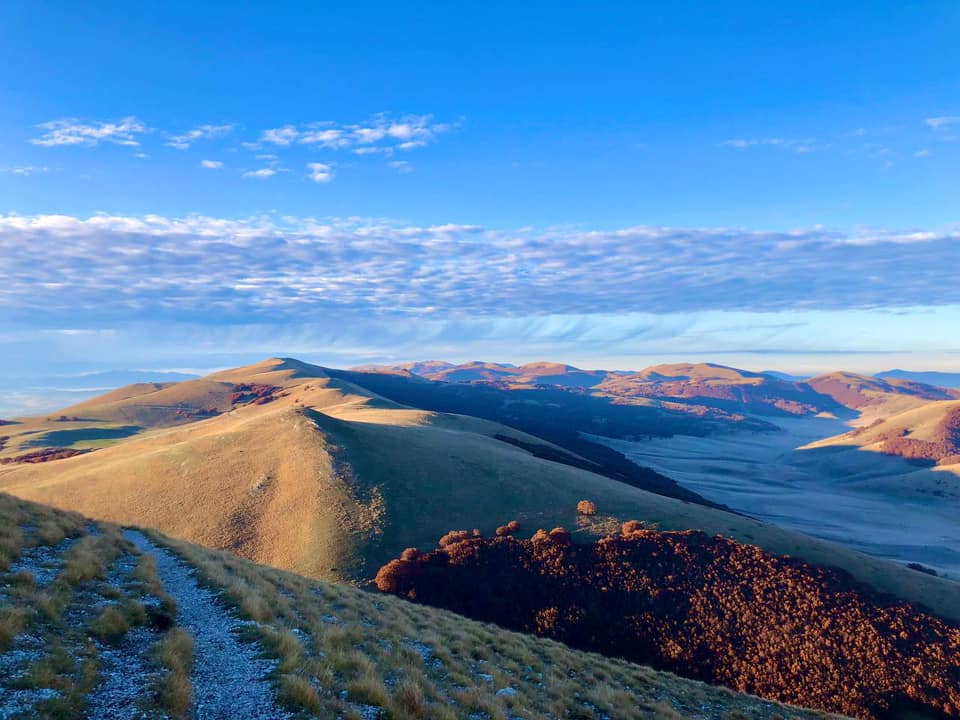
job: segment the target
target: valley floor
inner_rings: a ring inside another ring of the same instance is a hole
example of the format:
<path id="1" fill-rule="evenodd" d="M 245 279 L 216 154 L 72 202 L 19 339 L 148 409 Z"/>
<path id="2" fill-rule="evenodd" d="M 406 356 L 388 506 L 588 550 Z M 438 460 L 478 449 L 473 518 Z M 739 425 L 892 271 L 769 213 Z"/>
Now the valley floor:
<path id="1" fill-rule="evenodd" d="M 870 452 L 842 453 L 836 449 L 800 449 L 808 443 L 848 431 L 850 427 L 839 420 L 812 418 L 775 421 L 785 430 L 780 433 L 745 432 L 704 438 L 678 436 L 637 442 L 597 438 L 641 465 L 655 469 L 707 498 L 757 518 L 841 544 L 875 556 L 905 562 L 918 562 L 952 579 L 960 579 L 960 500 L 949 489 L 949 484 L 958 485 L 953 474 L 914 467 L 904 461 Z M 929 488 L 943 486 L 946 477 L 948 492 L 935 494 Z"/>

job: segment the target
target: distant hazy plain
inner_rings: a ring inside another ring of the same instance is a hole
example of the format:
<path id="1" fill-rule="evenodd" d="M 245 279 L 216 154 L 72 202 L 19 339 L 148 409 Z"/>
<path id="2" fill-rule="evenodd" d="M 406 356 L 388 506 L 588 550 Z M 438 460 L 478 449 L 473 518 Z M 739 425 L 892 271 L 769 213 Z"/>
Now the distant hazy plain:
<path id="1" fill-rule="evenodd" d="M 955 496 L 939 497 L 925 496 L 911 490 L 918 471 L 901 460 L 867 452 L 856 454 L 862 460 L 852 472 L 848 459 L 841 469 L 828 451 L 799 450 L 804 444 L 850 430 L 841 420 L 819 419 L 778 419 L 774 421 L 785 430 L 781 433 L 739 433 L 707 438 L 681 437 L 634 442 L 608 439 L 604 441 L 639 464 L 654 468 L 701 495 L 757 518 L 836 542 L 873 555 L 905 562 L 918 562 L 954 579 L 960 579 L 960 504 Z M 903 493 L 889 490 L 891 476 L 903 475 Z"/>

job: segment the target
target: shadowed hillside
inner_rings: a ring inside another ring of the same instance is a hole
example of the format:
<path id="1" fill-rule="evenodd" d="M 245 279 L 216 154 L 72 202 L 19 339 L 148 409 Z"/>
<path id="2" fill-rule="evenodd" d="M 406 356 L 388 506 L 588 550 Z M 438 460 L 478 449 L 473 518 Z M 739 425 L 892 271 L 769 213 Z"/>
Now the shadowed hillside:
<path id="1" fill-rule="evenodd" d="M 823 713 L 774 704 L 527 635 L 503 631 L 456 615 L 347 587 L 312 581 L 152 533 L 100 524 L 0 494 L 0 717 L 111 720 L 118 718 L 263 718 L 268 720 L 386 718 L 408 720 L 604 718 L 675 720 L 827 719 Z"/>
<path id="2" fill-rule="evenodd" d="M 810 705 L 863 718 L 898 718 L 906 710 L 921 718 L 960 717 L 960 630 L 907 604 L 876 593 L 843 574 L 700 532 L 666 533 L 643 529 L 641 523 L 626 523 L 621 534 L 587 545 L 575 545 L 566 530 L 538 531 L 530 541 L 510 537 L 516 526 L 503 526 L 495 538 L 476 538 L 465 532 L 452 532 L 440 540 L 440 549 L 424 554 L 412 548 L 380 570 L 376 583 L 381 590 L 515 629 L 557 639 L 571 645 L 645 663 L 693 678 L 723 684 L 766 697 Z"/>

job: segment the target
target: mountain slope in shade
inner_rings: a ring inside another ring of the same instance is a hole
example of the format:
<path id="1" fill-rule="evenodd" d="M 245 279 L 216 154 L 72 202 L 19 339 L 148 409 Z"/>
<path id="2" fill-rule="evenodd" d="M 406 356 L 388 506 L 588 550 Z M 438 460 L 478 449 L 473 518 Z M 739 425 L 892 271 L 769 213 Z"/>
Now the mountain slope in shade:
<path id="1" fill-rule="evenodd" d="M 587 496 L 603 508 L 600 516 L 584 525 L 577 539 L 589 540 L 606 532 L 610 524 L 637 517 L 671 530 L 699 529 L 726 535 L 813 562 L 845 568 L 863 581 L 935 609 L 943 615 L 960 617 L 960 602 L 953 583 L 728 512 L 648 492 L 617 479 L 619 457 L 627 480 L 644 481 L 619 453 L 591 455 L 502 423 L 433 409 L 411 407 L 415 389 L 470 388 L 401 377 L 344 372 L 276 359 L 191 382 L 188 388 L 131 389 L 83 409 L 95 428 L 106 425 L 95 414 L 133 413 L 179 423 L 142 430 L 130 437 L 113 439 L 74 457 L 41 463 L 0 465 L 0 490 L 115 522 L 141 524 L 192 542 L 233 550 L 248 558 L 318 578 L 362 580 L 407 546 L 428 546 L 452 524 L 491 533 L 505 515 L 548 527 L 576 524 L 576 503 Z M 211 387 L 215 400 L 234 403 L 226 411 L 201 420 L 177 418 L 168 401 L 195 408 L 209 403 Z M 412 394 L 405 406 L 358 382 L 385 378 L 401 384 Z M 18 453 L 31 436 L 14 435 L 9 452 Z M 28 420 L 2 429 L 12 435 L 32 426 Z M 84 430 L 84 422 L 49 422 L 52 426 Z M 162 407 L 155 416 L 136 408 L 138 402 Z M 222 395 L 222 383 L 232 384 L 236 399 Z M 154 393 L 164 393 L 165 403 L 155 403 Z M 200 396 L 191 402 L 189 387 Z M 435 402 L 427 393 L 424 405 Z"/>

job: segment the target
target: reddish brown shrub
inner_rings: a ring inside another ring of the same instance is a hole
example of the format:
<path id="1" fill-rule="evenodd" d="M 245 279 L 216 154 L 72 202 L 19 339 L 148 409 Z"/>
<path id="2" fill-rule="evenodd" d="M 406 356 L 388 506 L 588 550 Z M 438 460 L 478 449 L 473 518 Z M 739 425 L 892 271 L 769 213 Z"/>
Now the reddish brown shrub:
<path id="1" fill-rule="evenodd" d="M 412 547 L 404 550 L 401 554 L 401 560 L 410 561 L 417 560 L 421 554 L 418 548 Z"/>
<path id="2" fill-rule="evenodd" d="M 597 512 L 597 505 L 592 501 L 584 499 L 578 502 L 577 507 L 577 511 L 580 515 L 589 516 L 595 515 Z"/>
<path id="3" fill-rule="evenodd" d="M 573 544 L 572 536 L 565 528 L 557 527 L 550 531 L 549 536 L 550 540 L 556 545 L 563 547 L 567 547 Z"/>
<path id="4" fill-rule="evenodd" d="M 451 530 L 438 540 L 438 546 L 441 548 L 445 548 L 449 545 L 474 537 L 470 531 L 466 530 Z"/>
<path id="5" fill-rule="evenodd" d="M 868 719 L 901 717 L 905 713 L 927 718 L 960 718 L 960 629 L 909 605 L 860 585 L 845 573 L 766 553 L 759 548 L 693 531 L 679 532 L 637 531 L 629 524 L 632 533 L 603 539 L 594 544 L 558 544 L 553 537 L 570 538 L 566 530 L 538 531 L 531 541 L 506 536 L 453 543 L 448 548 L 421 555 L 416 561 L 393 560 L 377 574 L 380 589 L 516 630 L 541 634 L 583 649 L 601 652 L 772 699 Z"/>
<path id="6" fill-rule="evenodd" d="M 416 591 L 414 587 L 414 578 L 419 568 L 415 561 L 403 560 L 392 560 L 379 570 L 374 581 L 378 589 L 382 592 L 406 596 L 412 599 L 416 597 Z"/>
<path id="7" fill-rule="evenodd" d="M 0 464 L 34 464 L 53 461 L 91 452 L 91 449 L 53 448 L 46 448 L 46 449 L 34 451 L 13 457 L 4 458 L 0 458 Z"/>
<path id="8" fill-rule="evenodd" d="M 636 520 L 630 520 L 623 523 L 621 527 L 621 534 L 628 537 L 634 533 L 643 531 L 645 528 L 643 524 Z"/>
<path id="9" fill-rule="evenodd" d="M 498 527 L 496 530 L 496 536 L 500 537 L 507 536 L 511 536 L 517 533 L 520 527 L 519 521 L 513 520 L 506 524 Z"/>
<path id="10" fill-rule="evenodd" d="M 531 538 L 531 542 L 536 543 L 549 542 L 550 538 L 549 534 L 542 528 L 537 530 L 535 534 Z"/>
<path id="11" fill-rule="evenodd" d="M 243 383 L 232 386 L 234 391 L 230 397 L 230 401 L 233 405 L 250 403 L 260 405 L 271 402 L 281 395 L 277 395 L 282 389 L 281 387 L 269 385 L 252 383 Z"/>

